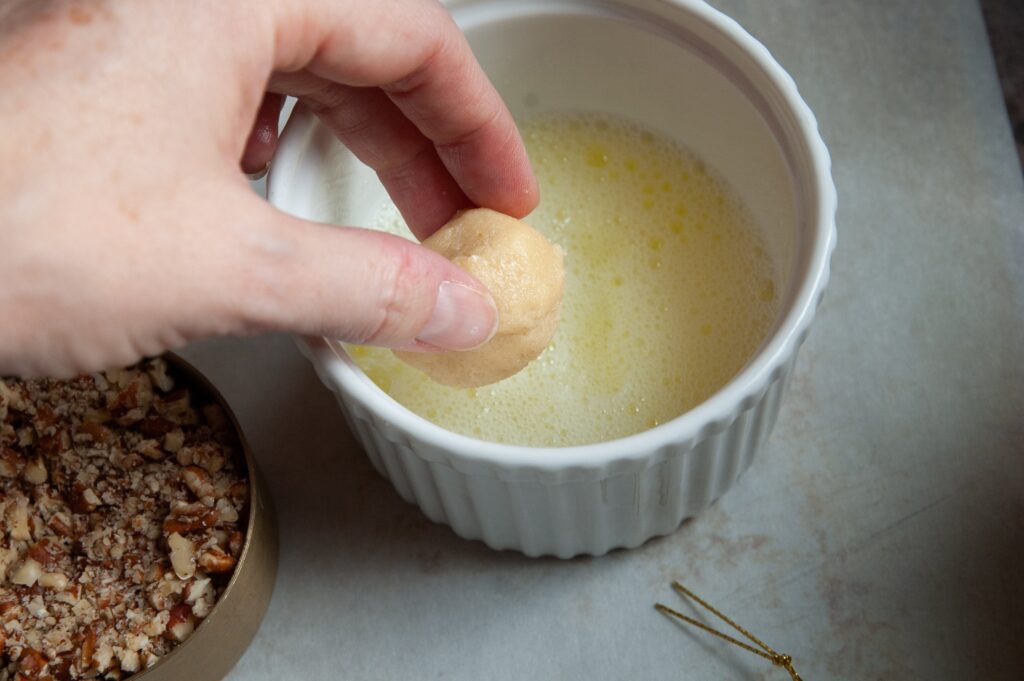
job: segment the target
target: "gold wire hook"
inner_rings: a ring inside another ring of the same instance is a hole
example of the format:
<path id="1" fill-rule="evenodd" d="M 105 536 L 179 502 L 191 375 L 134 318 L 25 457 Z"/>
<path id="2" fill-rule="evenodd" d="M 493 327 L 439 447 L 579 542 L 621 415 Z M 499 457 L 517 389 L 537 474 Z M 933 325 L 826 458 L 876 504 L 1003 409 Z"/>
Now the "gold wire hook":
<path id="1" fill-rule="evenodd" d="M 674 617 L 714 635 L 730 643 L 760 656 L 787 671 L 793 681 L 802 681 L 801 677 L 794 668 L 791 656 L 778 653 L 762 641 L 705 601 L 677 581 L 672 581 L 672 588 L 685 598 L 690 598 L 709 611 L 758 646 L 757 648 L 711 627 L 697 620 L 660 603 L 655 603 L 655 608 L 664 614 Z"/>

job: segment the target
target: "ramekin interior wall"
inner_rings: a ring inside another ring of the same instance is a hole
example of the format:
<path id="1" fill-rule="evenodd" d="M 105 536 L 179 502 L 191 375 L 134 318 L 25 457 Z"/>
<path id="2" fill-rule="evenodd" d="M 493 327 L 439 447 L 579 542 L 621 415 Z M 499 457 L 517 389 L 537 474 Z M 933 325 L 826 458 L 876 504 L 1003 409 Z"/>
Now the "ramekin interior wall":
<path id="1" fill-rule="evenodd" d="M 525 3 L 499 0 L 471 0 L 449 3 L 481 63 L 518 120 L 553 111 L 583 111 L 600 112 L 636 120 L 681 142 L 722 173 L 753 211 L 781 276 L 781 291 L 791 293 L 793 278 L 798 272 L 798 211 L 798 188 L 783 144 L 785 123 L 776 120 L 769 104 L 757 91 L 761 88 L 738 67 L 727 67 L 724 52 L 732 47 L 719 41 L 709 42 L 695 32 L 666 28 L 644 10 L 587 1 L 534 3 L 533 14 L 522 11 Z M 375 175 L 352 158 L 324 129 L 314 131 L 309 153 L 323 155 L 322 175 L 311 189 L 308 217 L 341 224 L 368 225 L 387 198 Z M 783 314 L 790 300 L 783 300 Z"/>

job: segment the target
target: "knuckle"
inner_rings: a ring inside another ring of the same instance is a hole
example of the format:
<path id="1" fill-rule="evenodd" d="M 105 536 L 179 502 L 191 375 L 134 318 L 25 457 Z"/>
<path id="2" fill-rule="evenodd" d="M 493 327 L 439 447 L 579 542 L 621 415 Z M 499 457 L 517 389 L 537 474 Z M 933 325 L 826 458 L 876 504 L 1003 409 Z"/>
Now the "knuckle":
<path id="1" fill-rule="evenodd" d="M 310 85 L 308 90 L 301 95 L 303 103 L 314 113 L 318 115 L 325 115 L 346 108 L 352 97 L 352 92 L 350 88 L 325 80 L 318 80 L 314 85 Z"/>
<path id="2" fill-rule="evenodd" d="M 438 2 L 425 2 L 423 8 L 424 14 L 420 22 L 423 32 L 422 49 L 412 60 L 413 66 L 407 73 L 383 85 L 383 90 L 392 95 L 401 96 L 414 93 L 430 80 L 431 75 L 444 70 L 443 66 L 451 57 L 456 46 L 454 38 L 461 36 L 447 10 Z"/>
<path id="3" fill-rule="evenodd" d="M 374 312 L 365 329 L 360 342 L 371 344 L 382 344 L 410 339 L 425 320 L 430 310 L 423 300 L 423 293 L 428 290 L 429 275 L 416 252 L 416 247 L 411 243 L 397 238 L 388 240 L 384 252 L 387 256 L 382 258 L 375 273 Z"/>
<path id="4" fill-rule="evenodd" d="M 396 154 L 381 155 L 375 168 L 379 178 L 385 185 L 396 186 L 400 189 L 414 187 L 422 178 L 422 170 L 436 158 L 435 148 L 424 139 L 423 143 L 403 150 Z"/>

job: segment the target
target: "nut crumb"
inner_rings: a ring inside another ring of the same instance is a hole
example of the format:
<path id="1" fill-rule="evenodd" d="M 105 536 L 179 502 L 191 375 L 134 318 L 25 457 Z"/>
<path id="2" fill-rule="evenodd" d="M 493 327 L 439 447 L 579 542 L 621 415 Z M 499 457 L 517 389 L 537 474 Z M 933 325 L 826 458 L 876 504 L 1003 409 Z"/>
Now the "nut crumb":
<path id="1" fill-rule="evenodd" d="M 182 382 L 162 358 L 133 367 L 80 376 L 66 381 L 0 379 L 0 681 L 122 679 L 147 668 L 188 637 L 211 610 L 230 578 L 242 548 L 248 508 L 248 483 L 239 467 L 238 446 L 224 411 L 200 392 Z"/>

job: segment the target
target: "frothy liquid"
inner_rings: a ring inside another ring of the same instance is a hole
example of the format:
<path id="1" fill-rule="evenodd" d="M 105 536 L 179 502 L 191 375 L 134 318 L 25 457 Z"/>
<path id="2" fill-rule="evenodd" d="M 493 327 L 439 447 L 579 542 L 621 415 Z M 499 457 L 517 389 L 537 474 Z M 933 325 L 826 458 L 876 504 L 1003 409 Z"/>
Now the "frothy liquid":
<path id="1" fill-rule="evenodd" d="M 447 429 L 484 440 L 532 446 L 568 446 L 608 440 L 640 432 L 679 415 L 708 398 L 742 368 L 763 340 L 778 308 L 775 273 L 750 214 L 724 182 L 699 159 L 670 140 L 623 121 L 602 117 L 560 115 L 535 119 L 520 127 L 541 185 L 542 203 L 526 220 L 565 250 L 566 281 L 561 323 L 552 345 L 524 371 L 498 384 L 474 390 L 453 389 L 435 383 L 382 348 L 349 348 L 355 359 L 373 381 L 402 405 Z M 391 206 L 375 227 L 410 235 Z"/>

